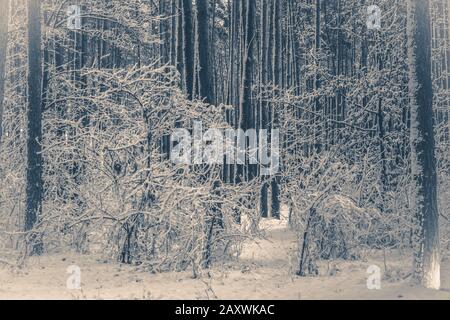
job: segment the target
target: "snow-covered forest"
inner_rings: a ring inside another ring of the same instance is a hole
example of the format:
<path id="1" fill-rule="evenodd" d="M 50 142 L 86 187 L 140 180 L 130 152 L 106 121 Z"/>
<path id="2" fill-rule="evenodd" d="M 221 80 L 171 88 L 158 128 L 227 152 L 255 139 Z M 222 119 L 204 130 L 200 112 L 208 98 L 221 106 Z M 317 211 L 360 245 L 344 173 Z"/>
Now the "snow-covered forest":
<path id="1" fill-rule="evenodd" d="M 269 299 L 334 298 L 450 298 L 450 259 L 450 1 L 443 0 L 0 0 L 0 298 L 108 298 Z"/>

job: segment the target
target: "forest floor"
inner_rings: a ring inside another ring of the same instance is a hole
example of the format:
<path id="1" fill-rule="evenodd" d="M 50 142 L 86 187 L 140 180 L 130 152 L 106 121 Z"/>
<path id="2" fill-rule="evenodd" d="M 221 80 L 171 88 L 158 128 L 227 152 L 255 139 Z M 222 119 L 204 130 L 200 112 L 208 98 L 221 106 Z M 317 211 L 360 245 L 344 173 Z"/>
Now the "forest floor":
<path id="1" fill-rule="evenodd" d="M 266 239 L 245 244 L 239 261 L 212 268 L 209 274 L 196 279 L 192 279 L 192 272 L 153 274 L 142 272 L 138 268 L 105 261 L 89 255 L 63 254 L 31 258 L 26 267 L 19 269 L 0 265 L 0 299 L 259 299 L 266 300 L 291 299 L 450 299 L 450 259 L 444 257 L 442 265 L 442 289 L 438 291 L 424 289 L 412 284 L 408 277 L 411 255 L 405 252 L 372 252 L 359 261 L 335 261 L 321 265 L 319 276 L 302 278 L 295 276 L 297 237 L 288 229 L 285 221 L 266 220 L 261 223 L 266 233 Z M 78 265 L 81 270 L 82 290 L 67 290 L 66 281 L 69 276 L 66 272 L 68 265 Z M 382 271 L 381 290 L 371 290 L 367 289 L 367 268 L 371 265 L 379 265 Z"/>

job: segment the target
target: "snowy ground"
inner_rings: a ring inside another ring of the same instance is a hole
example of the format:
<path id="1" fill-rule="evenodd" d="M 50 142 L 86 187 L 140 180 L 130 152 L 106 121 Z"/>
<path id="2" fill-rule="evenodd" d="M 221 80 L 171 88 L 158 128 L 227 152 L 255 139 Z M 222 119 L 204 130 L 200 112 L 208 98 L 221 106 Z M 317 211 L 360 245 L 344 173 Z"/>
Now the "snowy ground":
<path id="1" fill-rule="evenodd" d="M 192 279 L 192 272 L 160 274 L 150 274 L 133 267 L 100 260 L 94 257 L 70 254 L 32 258 L 24 269 L 16 270 L 0 265 L 0 299 L 262 299 L 266 300 L 289 299 L 450 299 L 450 260 L 444 259 L 442 267 L 442 290 L 438 291 L 426 290 L 413 285 L 407 277 L 410 263 L 410 255 L 396 251 L 386 254 L 386 260 L 381 252 L 370 254 L 367 258 L 354 262 L 339 261 L 322 265 L 321 276 L 312 278 L 300 278 L 293 275 L 296 267 L 296 236 L 287 229 L 285 222 L 272 221 L 262 223 L 266 230 L 267 239 L 245 245 L 239 262 L 214 268 L 200 279 Z M 384 274 L 381 284 L 381 290 L 367 290 L 367 268 L 374 264 L 380 266 Z M 69 276 L 66 272 L 69 265 L 77 265 L 81 268 L 82 290 L 68 290 L 65 282 Z"/>

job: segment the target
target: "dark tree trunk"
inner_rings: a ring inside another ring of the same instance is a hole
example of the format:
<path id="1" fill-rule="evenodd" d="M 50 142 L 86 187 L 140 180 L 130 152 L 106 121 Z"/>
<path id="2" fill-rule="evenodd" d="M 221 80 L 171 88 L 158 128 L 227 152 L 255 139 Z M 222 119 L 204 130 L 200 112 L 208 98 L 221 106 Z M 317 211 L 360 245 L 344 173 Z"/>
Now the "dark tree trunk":
<path id="1" fill-rule="evenodd" d="M 321 0 L 316 0 L 316 8 L 315 43 L 315 47 L 317 63 L 316 62 L 317 69 L 321 68 L 320 67 L 320 59 L 319 55 L 321 51 Z M 320 153 L 322 149 L 322 126 L 320 117 L 315 117 L 314 126 L 315 135 L 314 140 L 314 150 L 318 153 Z M 321 87 L 321 83 L 319 71 L 318 69 L 315 76 L 315 90 L 319 91 Z M 320 114 L 322 112 L 321 107 L 320 99 L 318 96 L 315 100 L 315 110 L 316 114 Z"/>
<path id="2" fill-rule="evenodd" d="M 41 62 L 41 34 L 40 11 L 40 0 L 28 0 L 28 105 L 27 118 L 28 124 L 27 147 L 27 173 L 26 196 L 25 230 L 29 231 L 33 229 L 42 211 L 43 184 L 42 175 L 42 159 L 41 150 L 42 137 L 41 80 L 42 75 Z M 32 247 L 30 254 L 38 254 L 42 253 L 42 245 L 39 239 L 32 235 L 30 239 Z"/>
<path id="3" fill-rule="evenodd" d="M 184 63 L 183 61 L 184 57 L 183 46 L 183 31 L 184 33 L 183 24 L 183 0 L 176 0 L 178 5 L 177 28 L 176 27 L 177 33 L 177 37 L 176 46 L 177 44 L 176 53 L 176 63 L 177 69 L 179 72 L 181 76 L 181 85 L 182 89 L 185 89 Z"/>
<path id="4" fill-rule="evenodd" d="M 410 72 L 411 120 L 411 150 L 413 182 L 415 186 L 413 206 L 417 227 L 414 234 L 415 253 L 414 266 L 414 277 L 421 282 L 425 288 L 440 289 L 440 263 L 437 194 L 437 183 L 434 130 L 433 125 L 433 95 L 431 73 L 431 45 L 429 0 L 412 0 L 409 5 L 408 18 L 408 52 Z"/>
<path id="5" fill-rule="evenodd" d="M 209 53 L 209 28 L 208 5 L 208 0 L 197 0 L 197 26 L 198 33 L 197 37 L 198 41 L 199 69 L 199 90 L 201 98 L 205 100 L 205 102 L 210 104 L 214 103 L 214 97 L 212 77 L 213 74 L 210 62 Z"/>
<path id="6" fill-rule="evenodd" d="M 178 65 L 177 64 L 177 37 L 178 39 L 177 32 L 178 32 L 177 27 L 178 22 L 177 15 L 178 14 L 177 9 L 177 4 L 178 0 L 170 0 L 171 4 L 170 8 L 171 12 L 170 33 L 170 64 L 174 66 Z"/>
<path id="7" fill-rule="evenodd" d="M 184 79 L 184 83 L 186 88 L 186 92 L 189 99 L 193 99 L 194 77 L 194 39 L 193 32 L 192 9 L 192 0 L 182 0 L 183 6 L 183 39 L 184 47 L 183 45 Z"/>
<path id="8" fill-rule="evenodd" d="M 274 55 L 273 60 L 273 73 L 275 85 L 277 86 L 277 91 L 280 90 L 283 85 L 282 68 L 282 31 L 281 26 L 282 0 L 274 0 L 274 46 L 273 51 Z M 271 215 L 273 218 L 280 219 L 280 194 L 279 179 L 276 175 L 271 181 Z M 273 109 L 272 112 L 272 129 L 278 129 L 278 114 L 277 110 Z"/>
<path id="9" fill-rule="evenodd" d="M 197 29 L 199 69 L 199 87 L 200 97 L 207 103 L 212 104 L 214 103 L 213 78 L 209 50 L 210 50 L 209 39 L 209 27 L 208 4 L 208 0 L 197 0 Z M 202 267 L 207 268 L 211 265 L 212 243 L 214 228 L 219 217 L 220 217 L 220 204 L 213 204 L 211 209 L 206 214 L 204 231 L 205 237 L 202 256 Z M 212 192 L 218 194 L 219 181 L 213 181 Z"/>
<path id="10" fill-rule="evenodd" d="M 240 117 L 239 126 L 244 132 L 250 129 L 254 129 L 254 113 L 252 101 L 253 67 L 254 69 L 254 54 L 255 32 L 254 28 L 255 18 L 255 1 L 251 0 L 246 0 L 245 7 L 243 1 L 243 12 L 246 12 L 245 39 L 244 51 L 243 74 L 240 105 Z M 257 166 L 253 164 L 247 164 L 248 173 L 246 179 L 251 180 L 256 176 L 257 170 Z M 243 175 L 243 170 L 239 170 L 239 175 Z"/>
<path id="11" fill-rule="evenodd" d="M 260 81 L 262 85 L 266 85 L 268 81 L 268 56 L 269 52 L 268 37 L 268 27 L 269 23 L 268 12 L 268 0 L 262 0 L 261 27 L 261 77 Z M 261 186 L 260 197 L 260 211 L 263 218 L 268 218 L 268 183 L 264 180 Z M 260 127 L 263 131 L 268 129 L 267 104 L 265 101 L 261 101 L 260 106 Z"/>

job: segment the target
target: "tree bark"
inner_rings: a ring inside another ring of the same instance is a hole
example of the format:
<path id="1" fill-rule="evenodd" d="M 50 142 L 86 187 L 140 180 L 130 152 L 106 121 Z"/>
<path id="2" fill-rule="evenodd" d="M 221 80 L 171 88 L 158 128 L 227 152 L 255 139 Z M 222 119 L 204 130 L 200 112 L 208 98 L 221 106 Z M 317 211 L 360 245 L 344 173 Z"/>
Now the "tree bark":
<path id="1" fill-rule="evenodd" d="M 3 104 L 5 88 L 6 70 L 6 62 L 8 42 L 8 32 L 9 12 L 10 0 L 0 0 L 0 146 L 1 146 L 3 131 L 3 122 L 4 104 Z"/>
<path id="2" fill-rule="evenodd" d="M 274 28 L 273 69 L 274 82 L 277 87 L 277 92 L 279 92 L 283 85 L 282 66 L 282 27 L 281 23 L 282 9 L 282 2 L 279 0 L 274 0 Z M 271 181 L 271 215 L 273 218 L 280 219 L 280 194 L 279 177 L 275 176 Z M 272 130 L 278 129 L 279 124 L 279 120 L 278 111 L 273 106 L 272 111 Z"/>
<path id="3" fill-rule="evenodd" d="M 215 100 L 213 86 L 213 74 L 210 61 L 209 28 L 208 0 L 197 0 L 197 29 L 199 68 L 199 86 L 200 98 L 204 100 L 206 103 L 213 104 Z M 205 238 L 203 247 L 202 260 L 202 268 L 209 268 L 211 261 L 212 243 L 214 228 L 220 215 L 220 205 L 215 203 L 210 210 L 206 213 L 204 233 Z M 212 193 L 218 194 L 219 181 L 213 181 Z"/>
<path id="4" fill-rule="evenodd" d="M 42 79 L 41 60 L 41 33 L 40 10 L 40 0 L 28 0 L 28 99 L 28 105 L 27 118 L 28 124 L 27 147 L 27 172 L 25 230 L 29 231 L 33 229 L 42 211 L 42 199 L 43 193 L 41 144 L 42 140 L 41 77 Z M 31 236 L 32 246 L 31 254 L 38 254 L 42 253 L 42 246 L 39 240 Z"/>
<path id="5" fill-rule="evenodd" d="M 189 99 L 193 99 L 194 77 L 194 39 L 193 35 L 192 6 L 192 0 L 182 0 L 183 6 L 183 27 L 183 46 L 184 78 L 184 82 L 186 87 L 186 91 Z"/>
<path id="6" fill-rule="evenodd" d="M 409 86 L 411 102 L 411 163 L 414 188 L 413 193 L 413 207 L 415 221 L 417 225 L 414 234 L 415 253 L 414 258 L 414 276 L 425 288 L 440 289 L 440 262 L 437 193 L 437 183 L 434 130 L 433 125 L 433 95 L 431 75 L 431 40 L 429 4 L 429 0 L 411 0 L 408 4 L 408 52 L 410 75 Z"/>
<path id="7" fill-rule="evenodd" d="M 208 0 L 197 0 L 197 17 L 198 33 L 197 37 L 198 41 L 199 69 L 199 91 L 202 99 L 207 103 L 214 104 L 214 95 L 212 83 L 212 70 L 209 57 L 209 27 L 208 4 Z"/>
<path id="8" fill-rule="evenodd" d="M 268 81 L 268 75 L 267 71 L 269 67 L 268 66 L 269 45 L 268 44 L 268 27 L 269 23 L 268 12 L 268 0 L 262 0 L 261 27 L 261 32 L 260 30 L 261 38 L 261 77 L 260 81 L 262 85 L 266 85 Z M 260 209 L 261 217 L 266 218 L 268 217 L 268 181 L 263 181 L 261 186 L 260 197 Z M 263 131 L 268 129 L 267 103 L 261 99 L 260 106 L 260 127 Z"/>

